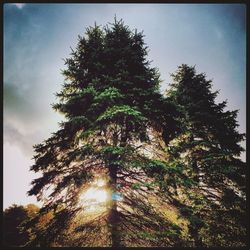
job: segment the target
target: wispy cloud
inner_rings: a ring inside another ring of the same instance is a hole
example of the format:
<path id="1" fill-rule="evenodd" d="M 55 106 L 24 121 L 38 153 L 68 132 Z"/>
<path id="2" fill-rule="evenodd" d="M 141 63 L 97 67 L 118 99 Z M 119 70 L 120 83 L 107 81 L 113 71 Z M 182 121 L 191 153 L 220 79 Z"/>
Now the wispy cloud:
<path id="1" fill-rule="evenodd" d="M 16 145 L 21 151 L 25 156 L 31 158 L 31 157 L 33 153 L 33 148 L 32 146 L 38 142 L 40 139 L 40 142 L 42 138 L 41 134 L 38 133 L 40 132 L 34 133 L 32 133 L 24 134 L 15 127 L 15 124 L 5 123 L 4 124 L 4 142 L 9 144 L 12 145 Z"/>
<path id="2" fill-rule="evenodd" d="M 15 5 L 18 9 L 22 9 L 25 5 L 25 3 L 16 3 L 12 4 Z"/>

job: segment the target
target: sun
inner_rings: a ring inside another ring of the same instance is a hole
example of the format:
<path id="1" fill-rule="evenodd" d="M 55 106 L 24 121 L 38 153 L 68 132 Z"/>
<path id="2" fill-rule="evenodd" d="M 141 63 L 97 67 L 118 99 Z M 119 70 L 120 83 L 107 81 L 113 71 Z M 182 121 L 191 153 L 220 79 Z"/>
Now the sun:
<path id="1" fill-rule="evenodd" d="M 101 210 L 99 209 L 108 202 L 109 198 L 108 192 L 106 187 L 107 183 L 105 179 L 103 178 L 97 178 L 91 183 L 90 187 L 81 194 L 79 200 L 79 204 L 84 207 L 86 211 L 94 211 Z"/>
<path id="2" fill-rule="evenodd" d="M 106 201 L 107 199 L 107 194 L 106 190 L 98 188 L 92 187 L 90 187 L 86 192 L 81 195 L 80 199 L 89 203 L 101 203 Z"/>

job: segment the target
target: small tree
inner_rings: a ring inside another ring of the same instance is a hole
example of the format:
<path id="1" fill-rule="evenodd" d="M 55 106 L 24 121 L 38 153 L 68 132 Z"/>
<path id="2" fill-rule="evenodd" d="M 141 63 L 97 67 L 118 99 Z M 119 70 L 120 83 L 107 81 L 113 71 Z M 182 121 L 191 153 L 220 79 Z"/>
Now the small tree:
<path id="1" fill-rule="evenodd" d="M 173 137 L 176 129 L 174 119 L 176 114 L 174 106 L 159 92 L 159 74 L 155 68 L 151 68 L 146 58 L 147 52 L 143 39 L 143 33 L 133 32 L 120 21 L 115 23 L 102 29 L 96 25 L 87 29 L 85 37 L 80 37 L 76 50 L 72 50 L 71 57 L 65 61 L 67 68 L 63 73 L 66 79 L 61 92 L 57 94 L 61 102 L 54 105 L 54 109 L 65 115 L 66 121 L 61 123 L 61 129 L 55 133 L 43 143 L 35 146 L 35 164 L 31 167 L 31 171 L 42 172 L 42 177 L 34 180 L 29 195 L 36 195 L 38 199 L 44 201 L 44 206 L 41 211 L 55 210 L 56 214 L 51 223 L 46 229 L 49 234 L 46 239 L 53 239 L 77 212 L 83 209 L 78 203 L 82 193 L 95 177 L 102 174 L 108 179 L 107 187 L 110 192 L 109 207 L 107 218 L 111 240 L 110 246 L 122 246 L 121 231 L 121 221 L 130 216 L 122 205 L 131 206 L 131 197 L 135 195 L 132 188 L 137 180 L 146 180 L 147 167 L 156 168 L 159 164 L 156 160 L 158 151 L 162 150 L 162 145 Z M 123 201 L 119 203 L 117 195 L 122 193 Z M 50 188 L 50 194 L 45 196 L 46 188 Z"/>
<path id="2" fill-rule="evenodd" d="M 14 205 L 4 210 L 3 216 L 3 224 L 4 228 L 3 235 L 3 241 L 4 245 L 13 247 L 22 246 L 27 242 L 29 238 L 29 234 L 26 232 L 22 232 L 20 227 L 23 222 L 28 218 L 27 212 L 23 206 L 20 206 Z"/>
<path id="3" fill-rule="evenodd" d="M 19 206 L 15 204 L 13 204 L 13 205 L 5 209 L 3 213 L 3 244 L 9 247 L 21 247 L 26 245 L 29 241 L 31 237 L 31 231 L 33 230 L 26 230 L 24 225 L 27 221 L 36 216 L 39 211 L 39 209 L 36 205 L 32 204 L 28 204 L 27 206 Z"/>

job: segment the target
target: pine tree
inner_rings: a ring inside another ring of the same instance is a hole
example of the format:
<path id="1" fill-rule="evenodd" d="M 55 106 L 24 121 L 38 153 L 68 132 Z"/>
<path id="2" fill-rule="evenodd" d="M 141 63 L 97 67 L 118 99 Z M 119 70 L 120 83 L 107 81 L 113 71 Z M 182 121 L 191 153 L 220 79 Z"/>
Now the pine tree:
<path id="1" fill-rule="evenodd" d="M 184 64 L 178 67 L 178 70 L 172 75 L 173 82 L 166 94 L 176 105 L 180 115 L 178 119 L 181 125 L 180 133 L 169 143 L 168 158 L 169 162 L 175 169 L 174 175 L 165 184 L 165 188 L 169 190 L 170 186 L 174 186 L 175 196 L 183 215 L 190 219 L 190 232 L 194 240 L 195 246 L 240 246 L 244 245 L 246 241 L 245 209 L 245 190 L 246 186 L 245 179 L 245 163 L 239 159 L 240 154 L 244 149 L 238 144 L 243 140 L 245 135 L 238 132 L 237 128 L 238 126 L 236 119 L 237 115 L 237 111 L 225 111 L 226 106 L 226 102 L 216 103 L 215 99 L 219 91 L 211 92 L 211 81 L 206 79 L 206 74 L 197 74 L 195 68 Z"/>
<path id="2" fill-rule="evenodd" d="M 80 36 L 76 50 L 72 50 L 71 57 L 65 60 L 67 69 L 63 71 L 65 82 L 61 92 L 57 94 L 60 101 L 52 107 L 63 114 L 66 120 L 60 124 L 60 129 L 44 142 L 35 146 L 35 164 L 30 168 L 33 171 L 42 173 L 42 177 L 35 179 L 28 195 L 36 195 L 38 199 L 45 203 L 40 213 L 53 209 L 56 213 L 45 233 L 38 239 L 45 244 L 50 244 L 61 231 L 68 226 L 73 217 L 84 209 L 79 203 L 82 192 L 99 176 L 104 176 L 108 181 L 106 187 L 110 192 L 108 213 L 106 217 L 111 240 L 109 245 L 116 247 L 124 245 L 122 238 L 122 224 L 131 223 L 129 229 L 133 229 L 140 233 L 140 229 L 161 231 L 161 225 L 171 228 L 170 223 L 158 216 L 162 223 L 156 223 L 153 211 L 138 192 L 144 184 L 144 196 L 149 189 L 147 181 L 148 169 L 158 168 L 161 163 L 157 161 L 160 151 L 164 151 L 165 143 L 173 138 L 177 130 L 175 121 L 176 113 L 175 106 L 160 93 L 159 86 L 160 82 L 158 70 L 151 67 L 146 58 L 147 52 L 143 39 L 143 34 L 136 31 L 132 32 L 123 22 L 115 20 L 115 23 L 102 29 L 96 25 L 87 29 L 85 38 Z M 178 238 L 175 234 L 163 236 L 158 232 L 156 242 L 151 244 L 166 244 L 162 238 Z M 128 206 L 144 214 L 145 222 L 141 222 L 135 214 L 130 214 Z M 119 194 L 123 196 L 123 202 L 119 201 Z M 131 233 L 129 241 L 135 241 Z M 84 225 L 83 230 L 87 231 L 87 225 Z M 173 227 L 174 232 L 179 228 Z M 148 236 L 143 235 L 141 240 Z"/>

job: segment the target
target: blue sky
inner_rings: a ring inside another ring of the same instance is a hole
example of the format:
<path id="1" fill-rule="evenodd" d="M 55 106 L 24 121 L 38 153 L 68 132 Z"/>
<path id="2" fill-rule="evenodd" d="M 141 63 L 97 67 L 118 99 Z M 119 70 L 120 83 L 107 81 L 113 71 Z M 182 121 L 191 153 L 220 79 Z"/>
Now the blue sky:
<path id="1" fill-rule="evenodd" d="M 57 123 L 64 118 L 52 110 L 51 104 L 56 102 L 55 93 L 59 91 L 64 80 L 61 71 L 64 67 L 63 58 L 69 57 L 70 49 L 76 46 L 78 34 L 83 35 L 87 27 L 96 21 L 98 25 L 105 25 L 109 22 L 113 22 L 115 14 L 118 19 L 122 18 L 131 29 L 144 30 L 145 42 L 149 49 L 148 59 L 153 61 L 151 65 L 159 69 L 163 81 L 161 89 L 165 90 L 171 80 L 170 73 L 174 72 L 181 63 L 196 65 L 197 72 L 206 72 L 207 78 L 213 80 L 213 90 L 221 89 L 217 101 L 228 100 L 228 106 L 230 110 L 239 109 L 238 121 L 240 125 L 239 130 L 244 133 L 246 128 L 246 7 L 242 4 L 22 4 L 4 4 L 4 11 L 4 170 L 4 207 L 8 207 L 11 203 L 23 204 L 36 201 L 34 197 L 26 197 L 30 181 L 37 176 L 29 171 L 33 156 L 32 145 L 39 143 L 50 136 L 58 127 Z M 241 157 L 245 159 L 245 153 Z"/>

